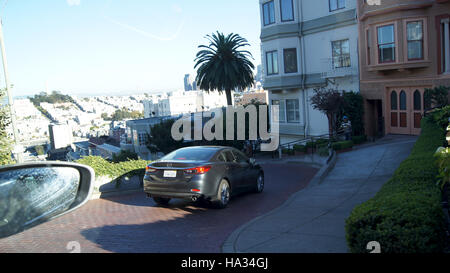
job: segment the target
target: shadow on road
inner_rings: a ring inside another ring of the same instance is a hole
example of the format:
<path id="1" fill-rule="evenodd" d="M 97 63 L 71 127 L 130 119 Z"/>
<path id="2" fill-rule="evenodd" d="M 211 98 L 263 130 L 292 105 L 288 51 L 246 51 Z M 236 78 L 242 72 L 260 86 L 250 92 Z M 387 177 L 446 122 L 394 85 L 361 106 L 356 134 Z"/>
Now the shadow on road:
<path id="1" fill-rule="evenodd" d="M 292 164 L 285 165 L 267 164 L 264 167 L 266 179 L 265 191 L 261 194 L 248 193 L 237 196 L 231 199 L 229 206 L 225 210 L 217 209 L 207 203 L 178 200 L 172 200 L 167 208 L 158 206 L 151 199 L 147 198 L 143 192 L 124 196 L 107 198 L 108 205 L 114 207 L 114 212 L 110 216 L 122 218 L 112 219 L 104 226 L 87 229 L 80 231 L 82 236 L 104 250 L 119 253 L 142 253 L 205 252 L 216 253 L 221 251 L 221 245 L 232 232 L 245 223 L 278 207 L 294 193 L 306 187 L 318 170 L 307 166 Z"/>

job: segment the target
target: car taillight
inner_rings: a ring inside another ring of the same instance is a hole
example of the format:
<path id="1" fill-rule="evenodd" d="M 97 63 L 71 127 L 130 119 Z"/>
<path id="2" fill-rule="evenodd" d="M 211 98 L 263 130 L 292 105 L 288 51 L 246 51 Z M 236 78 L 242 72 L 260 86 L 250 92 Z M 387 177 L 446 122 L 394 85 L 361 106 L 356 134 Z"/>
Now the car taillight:
<path id="1" fill-rule="evenodd" d="M 204 167 L 199 167 L 185 170 L 183 171 L 187 174 L 203 174 L 208 172 L 211 168 L 211 166 L 202 166 Z"/>
<path id="2" fill-rule="evenodd" d="M 146 168 L 146 173 L 153 173 L 157 171 L 157 169 L 152 168 L 148 166 Z"/>

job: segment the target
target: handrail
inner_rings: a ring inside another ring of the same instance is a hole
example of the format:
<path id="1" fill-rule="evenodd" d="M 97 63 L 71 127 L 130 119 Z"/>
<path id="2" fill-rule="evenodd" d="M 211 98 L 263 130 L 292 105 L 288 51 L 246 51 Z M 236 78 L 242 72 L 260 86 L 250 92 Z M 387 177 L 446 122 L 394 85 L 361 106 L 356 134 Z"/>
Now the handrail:
<path id="1" fill-rule="evenodd" d="M 314 140 L 323 139 L 327 139 L 328 141 L 328 147 L 331 148 L 331 143 L 330 134 L 323 134 L 325 135 L 313 136 L 307 137 L 307 138 L 294 141 L 286 143 L 279 145 L 279 147 L 276 151 L 268 152 L 272 154 L 272 157 L 274 157 L 274 153 L 279 153 L 281 154 L 282 149 L 290 149 L 294 147 L 294 145 L 306 143 L 310 142 L 314 142 Z M 331 135 L 331 138 L 338 138 L 345 135 L 345 134 L 344 130 L 340 130 L 334 134 Z M 253 150 L 253 155 L 267 153 L 260 150 Z M 314 147 L 312 147 L 313 149 L 314 151 Z"/>
<path id="2" fill-rule="evenodd" d="M 313 136 L 303 139 L 290 142 L 280 145 L 281 149 L 286 148 L 290 149 L 291 145 L 293 147 L 294 145 L 302 143 L 314 142 L 314 140 L 322 139 L 326 139 L 330 140 L 330 135 L 331 134 L 323 134 L 325 135 Z M 342 129 L 335 134 L 334 133 L 331 137 L 334 138 L 335 138 L 346 135 L 345 134 L 345 133 Z"/>

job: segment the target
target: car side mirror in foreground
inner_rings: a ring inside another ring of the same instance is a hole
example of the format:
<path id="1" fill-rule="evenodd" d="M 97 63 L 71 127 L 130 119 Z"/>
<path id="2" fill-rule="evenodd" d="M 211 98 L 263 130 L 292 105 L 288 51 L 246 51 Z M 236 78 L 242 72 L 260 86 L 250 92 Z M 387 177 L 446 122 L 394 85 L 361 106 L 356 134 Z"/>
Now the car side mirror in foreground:
<path id="1" fill-rule="evenodd" d="M 7 237 L 56 218 L 67 213 L 74 211 L 86 203 L 91 197 L 95 176 L 93 169 L 83 165 L 59 162 L 39 162 L 41 163 L 20 164 L 2 167 L 0 167 L 0 238 Z"/>

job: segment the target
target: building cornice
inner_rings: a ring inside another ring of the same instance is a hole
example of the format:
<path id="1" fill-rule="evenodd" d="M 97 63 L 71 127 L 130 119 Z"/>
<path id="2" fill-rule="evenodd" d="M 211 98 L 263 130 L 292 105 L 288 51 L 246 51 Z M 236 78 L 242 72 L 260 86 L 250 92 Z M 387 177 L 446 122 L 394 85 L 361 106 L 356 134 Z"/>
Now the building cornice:
<path id="1" fill-rule="evenodd" d="M 432 6 L 435 1 L 433 0 L 427 0 L 423 1 L 418 1 L 406 3 L 393 4 L 393 5 L 386 6 L 370 11 L 366 11 L 364 12 L 359 16 L 361 21 L 363 21 L 370 17 L 386 14 L 399 11 L 404 11 L 408 10 L 421 9 L 427 8 Z"/>
<path id="2" fill-rule="evenodd" d="M 356 8 L 342 12 L 330 15 L 307 21 L 299 23 L 294 23 L 276 24 L 272 26 L 266 27 L 262 29 L 260 38 L 262 42 L 265 42 L 282 38 L 294 37 L 298 37 L 325 31 L 339 28 L 350 25 L 357 24 Z"/>

